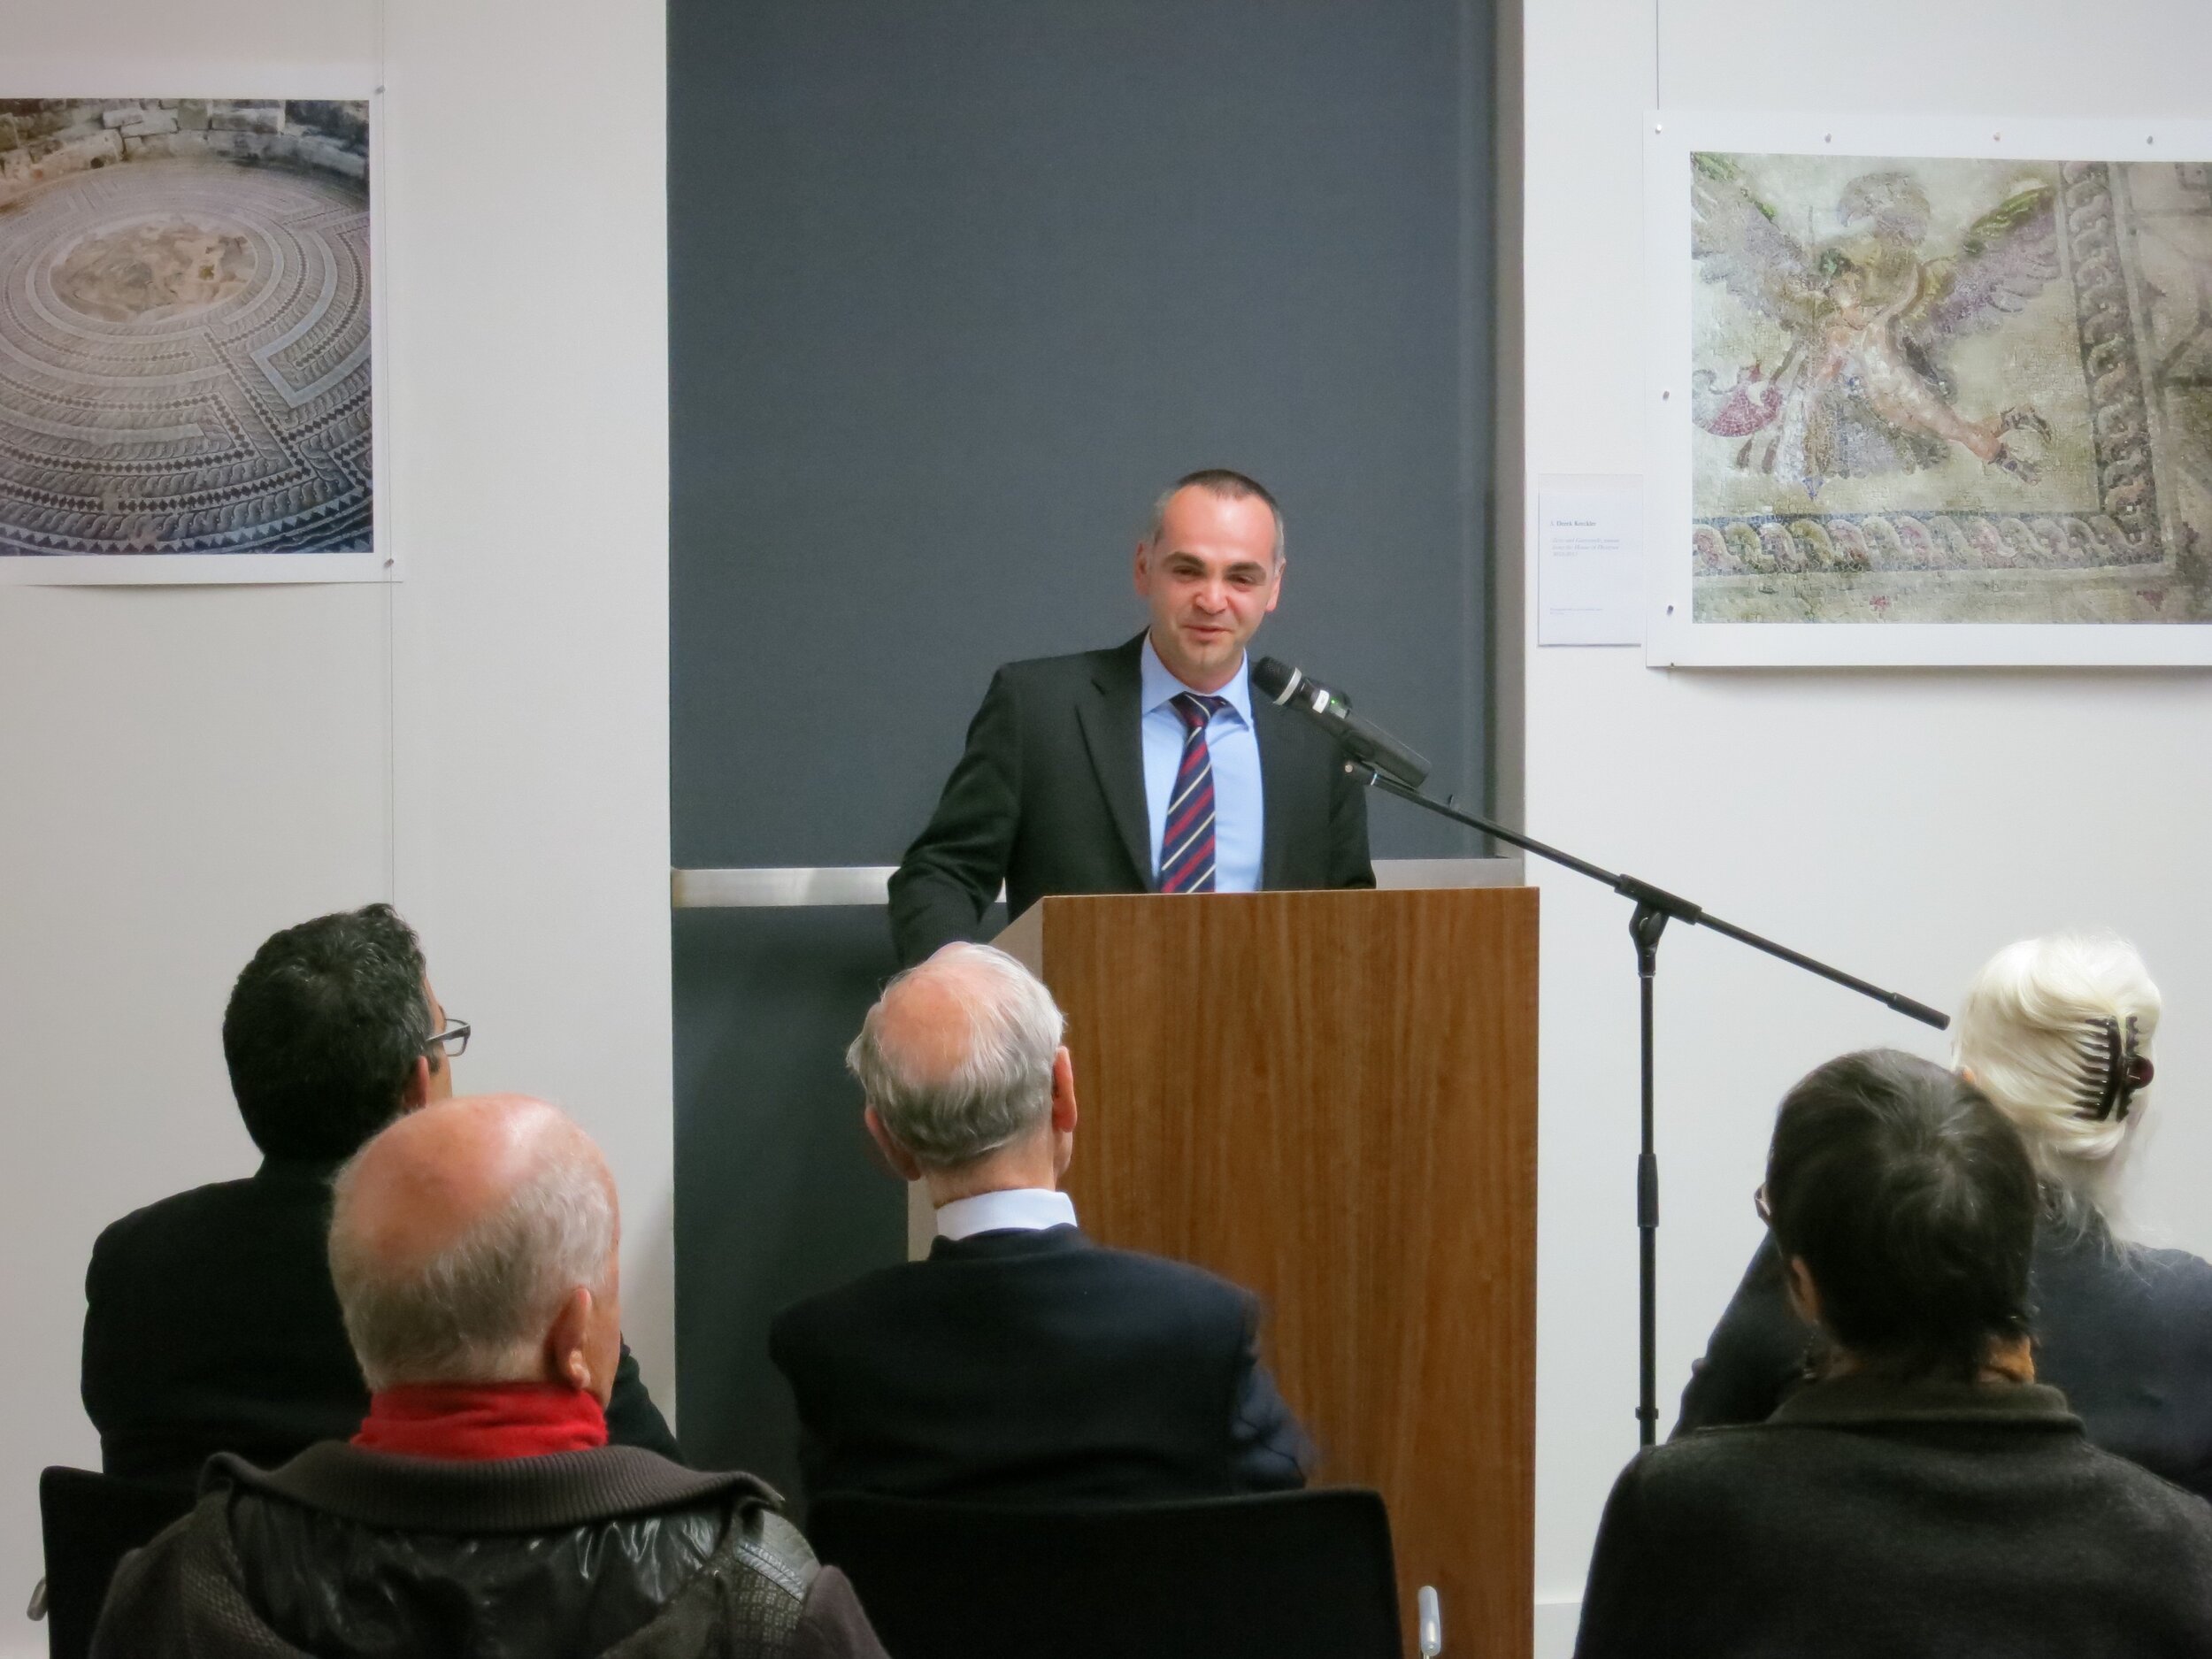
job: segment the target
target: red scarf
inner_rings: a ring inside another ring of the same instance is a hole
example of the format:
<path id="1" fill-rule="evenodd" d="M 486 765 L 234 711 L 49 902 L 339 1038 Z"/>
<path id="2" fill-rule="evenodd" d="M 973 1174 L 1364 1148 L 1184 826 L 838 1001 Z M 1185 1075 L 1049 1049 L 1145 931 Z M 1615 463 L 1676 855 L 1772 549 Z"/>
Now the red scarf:
<path id="1" fill-rule="evenodd" d="M 380 1451 L 457 1461 L 490 1461 L 600 1448 L 609 1441 L 604 1413 L 597 1400 L 588 1392 L 549 1384 L 515 1384 L 397 1386 L 373 1394 L 369 1413 L 351 1444 Z"/>

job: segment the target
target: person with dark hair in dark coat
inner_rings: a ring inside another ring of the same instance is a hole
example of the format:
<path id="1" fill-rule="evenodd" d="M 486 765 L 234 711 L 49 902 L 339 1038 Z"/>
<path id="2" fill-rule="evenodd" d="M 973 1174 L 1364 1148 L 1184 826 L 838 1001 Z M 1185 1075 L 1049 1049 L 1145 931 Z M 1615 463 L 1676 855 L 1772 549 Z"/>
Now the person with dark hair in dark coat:
<path id="1" fill-rule="evenodd" d="M 2059 1392 L 2037 1383 L 2029 1338 L 2028 1276 L 2042 1193 L 2017 1132 L 1971 1083 L 1932 1064 L 1891 1050 L 1832 1060 L 1799 1083 L 1781 1104 L 1761 1194 L 1793 1304 L 1827 1339 L 1821 1371 L 1764 1423 L 1695 1432 L 1639 1455 L 1617 1479 L 1599 1530 L 1582 1609 L 1577 1659 L 2001 1655 L 2003 1659 L 2182 1659 L 2212 1654 L 2212 1505 L 2088 1441 Z"/>
<path id="2" fill-rule="evenodd" d="M 2037 1376 L 2064 1394 L 2092 1440 L 2212 1500 L 2212 1265 L 2187 1251 L 2148 1247 L 2123 1238 L 2112 1221 L 2122 1174 L 2149 1116 L 2150 1048 L 2160 1021 L 2161 997 L 2136 949 L 2109 934 L 2063 934 L 2014 943 L 1986 963 L 1965 994 L 1955 1029 L 1956 1064 L 2020 1131 L 2042 1184 L 2043 1202 L 2031 1275 Z M 1764 1419 L 1801 1383 L 1817 1356 L 1818 1336 L 1790 1307 L 1778 1250 L 1763 1240 L 1685 1387 L 1676 1432 Z"/>
<path id="3" fill-rule="evenodd" d="M 536 1659 L 885 1659 L 849 1583 L 818 1562 L 769 1489 L 745 1474 L 695 1474 L 644 1449 L 609 1446 L 604 1412 L 619 1354 L 619 1212 L 612 1177 L 588 1136 L 550 1105 L 515 1096 L 441 1101 L 396 1120 L 336 1177 L 327 1255 L 346 1331 L 373 1394 L 351 1442 L 319 1444 L 272 1471 L 224 1454 L 211 1463 L 197 1507 L 118 1568 L 92 1641 L 94 1659 L 400 1659 L 429 1655 L 525 1655 Z"/>
<path id="4" fill-rule="evenodd" d="M 342 1323 L 325 1253 L 331 1180 L 340 1164 L 396 1115 L 451 1094 L 451 1059 L 465 1048 L 470 1027 L 445 1020 L 412 929 L 387 904 L 304 921 L 270 936 L 239 976 L 226 1010 L 221 1037 L 235 1103 L 264 1160 L 254 1176 L 182 1191 L 119 1218 L 98 1235 L 88 1269 L 81 1389 L 109 1474 L 190 1489 L 211 1455 L 227 1450 L 265 1466 L 280 1463 L 315 1442 L 351 1433 L 369 1398 Z M 608 1415 L 613 1440 L 677 1456 L 676 1443 L 625 1348 Z"/>

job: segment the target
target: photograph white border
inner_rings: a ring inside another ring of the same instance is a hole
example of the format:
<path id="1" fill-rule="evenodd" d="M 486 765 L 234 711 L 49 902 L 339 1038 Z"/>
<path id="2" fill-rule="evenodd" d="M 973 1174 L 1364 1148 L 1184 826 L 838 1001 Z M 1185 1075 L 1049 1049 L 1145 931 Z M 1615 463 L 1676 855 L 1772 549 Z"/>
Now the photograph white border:
<path id="1" fill-rule="evenodd" d="M 1647 303 L 1646 528 L 1650 587 L 1646 656 L 1647 666 L 2071 665 L 2196 665 L 2212 664 L 2212 624 L 1697 623 L 1692 615 L 1691 304 L 1690 157 L 1693 152 L 2016 159 L 2212 161 L 2212 122 L 1921 118 L 1661 111 L 1647 113 L 1645 127 L 1645 251 Z"/>
<path id="2" fill-rule="evenodd" d="M 117 96 L 365 100 L 371 105 L 369 147 L 373 511 L 371 551 L 331 553 L 70 555 L 0 557 L 0 586 L 209 585 L 389 582 L 401 580 L 403 568 L 391 531 L 389 438 L 389 315 L 382 198 L 386 174 L 383 90 L 375 65 L 138 64 L 127 59 L 65 61 L 29 59 L 0 64 L 0 98 L 35 98 Z"/>

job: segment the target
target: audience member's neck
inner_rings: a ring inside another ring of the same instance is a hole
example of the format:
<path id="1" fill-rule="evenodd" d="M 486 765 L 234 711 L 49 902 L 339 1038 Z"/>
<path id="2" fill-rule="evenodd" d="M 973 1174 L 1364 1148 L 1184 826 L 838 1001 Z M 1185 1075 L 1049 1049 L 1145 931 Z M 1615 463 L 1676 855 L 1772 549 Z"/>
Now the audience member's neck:
<path id="1" fill-rule="evenodd" d="M 2035 1381 L 2035 1371 L 2032 1344 L 2029 1338 L 2021 1336 L 2008 1343 L 1994 1345 L 1985 1361 L 1978 1378 L 1979 1382 L 2024 1384 Z"/>
<path id="2" fill-rule="evenodd" d="M 2006 1342 L 1993 1344 L 1972 1379 L 1978 1385 L 1992 1386 L 2029 1384 L 2036 1380 L 2031 1339 L 2023 1336 Z M 1894 1366 L 1866 1357 L 1839 1345 L 1832 1348 L 1817 1372 L 1824 1379 L 1855 1375 L 1887 1373 L 1896 1380 L 1909 1382 L 1926 1379 L 1901 1373 Z"/>
<path id="3" fill-rule="evenodd" d="M 1057 1179 L 1052 1140 L 1048 1133 L 996 1152 L 978 1162 L 952 1170 L 927 1170 L 923 1177 L 932 1206 L 940 1209 L 951 1202 L 994 1192 L 1023 1189 L 1057 1190 Z"/>
<path id="4" fill-rule="evenodd" d="M 588 1392 L 547 1380 L 396 1385 L 372 1393 L 370 1410 L 351 1443 L 370 1449 L 456 1461 L 488 1461 L 596 1448 L 608 1441 L 603 1403 Z"/>

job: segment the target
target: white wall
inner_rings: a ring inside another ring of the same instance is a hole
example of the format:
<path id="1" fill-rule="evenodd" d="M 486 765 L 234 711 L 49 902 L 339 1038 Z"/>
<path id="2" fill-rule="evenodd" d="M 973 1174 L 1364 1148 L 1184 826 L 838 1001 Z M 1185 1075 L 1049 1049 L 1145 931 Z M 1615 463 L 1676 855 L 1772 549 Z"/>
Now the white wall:
<path id="1" fill-rule="evenodd" d="M 1943 1007 L 1998 944 L 2070 923 L 2108 923 L 2139 941 L 2169 999 L 2142 1210 L 2175 1241 L 2212 1255 L 2212 1215 L 2194 1202 L 2212 1159 L 2212 958 L 2201 826 L 2212 814 L 2212 679 L 2186 672 L 1654 672 L 1635 650 L 1538 649 L 1525 617 L 1525 820 L 1536 833 L 1691 895 L 1722 915 Z M 1845 10 L 1794 0 L 1543 0 L 1524 7 L 1525 376 L 1525 518 L 1539 475 L 1644 472 L 1644 303 L 1640 246 L 1642 116 L 1647 109 L 1786 109 L 2084 117 L 2212 115 L 2212 12 L 2193 0 L 2021 0 L 2001 9 L 1871 0 Z M 1634 1236 L 1631 1207 L 1637 1103 L 1635 985 L 1623 900 L 1531 864 L 1544 887 L 1538 1568 L 1540 1652 L 1565 1652 L 1592 1538 L 1609 1481 L 1634 1447 Z M 1707 933 L 1676 928 L 1660 953 L 1661 1383 L 1663 1433 L 1683 1379 L 1759 1235 L 1751 1204 L 1775 1102 L 1795 1076 L 1839 1050 L 1881 1042 L 1941 1056 L 1941 1037 Z"/>
<path id="2" fill-rule="evenodd" d="M 409 578 L 396 588 L 0 589 L 0 1032 L 10 1085 L 0 1118 L 0 1242 L 13 1384 L 0 1424 L 0 1653 L 43 1652 L 43 1633 L 17 1614 L 41 1568 L 34 1481 L 46 1463 L 96 1466 L 96 1442 L 76 1400 L 82 1269 L 94 1233 L 113 1216 L 188 1184 L 249 1173 L 256 1159 L 227 1099 L 218 1029 L 230 980 L 267 932 L 319 911 L 391 896 L 423 933 L 441 996 L 480 1033 L 456 1074 L 463 1087 L 537 1091 L 571 1106 L 608 1149 L 626 1201 L 626 1328 L 657 1398 L 673 1401 L 667 833 L 664 38 L 662 8 L 559 0 L 394 0 L 383 17 L 373 0 L 47 0 L 8 8 L 10 73 L 52 64 L 113 65 L 82 93 L 220 92 L 227 65 L 385 65 L 377 323 L 388 343 L 386 530 Z"/>

